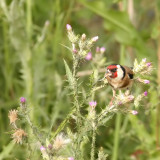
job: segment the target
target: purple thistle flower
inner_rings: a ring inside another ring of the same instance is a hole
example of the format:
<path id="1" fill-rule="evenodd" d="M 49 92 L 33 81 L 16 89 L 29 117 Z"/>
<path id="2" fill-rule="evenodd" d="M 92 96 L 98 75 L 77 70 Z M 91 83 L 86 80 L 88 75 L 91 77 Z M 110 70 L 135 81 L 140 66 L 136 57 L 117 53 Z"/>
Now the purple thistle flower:
<path id="1" fill-rule="evenodd" d="M 42 151 L 46 150 L 47 149 L 43 146 L 41 146 L 40 149 Z"/>
<path id="2" fill-rule="evenodd" d="M 27 100 L 23 97 L 21 97 L 20 100 L 21 103 L 25 103 L 26 101 Z"/>
<path id="3" fill-rule="evenodd" d="M 145 85 L 146 84 L 149 84 L 151 82 L 148 80 L 144 80 Z"/>
<path id="4" fill-rule="evenodd" d="M 149 62 L 145 65 L 147 65 L 147 67 L 151 66 L 151 62 Z"/>
<path id="5" fill-rule="evenodd" d="M 74 160 L 74 158 L 72 157 L 68 157 L 68 160 Z"/>
<path id="6" fill-rule="evenodd" d="M 96 36 L 92 38 L 92 41 L 95 42 L 100 38 L 97 36 Z"/>
<path id="7" fill-rule="evenodd" d="M 133 110 L 130 112 L 134 115 L 137 115 L 138 113 L 138 111 L 134 110 Z"/>
<path id="8" fill-rule="evenodd" d="M 73 53 L 75 53 L 75 54 L 79 52 L 75 49 L 73 49 Z"/>
<path id="9" fill-rule="evenodd" d="M 71 25 L 67 24 L 66 27 L 67 30 L 69 31 L 73 30 L 72 29 Z"/>
<path id="10" fill-rule="evenodd" d="M 90 101 L 89 104 L 91 107 L 96 107 L 97 103 L 96 101 Z"/>
<path id="11" fill-rule="evenodd" d="M 103 53 L 105 52 L 106 48 L 105 47 L 101 47 L 100 49 L 100 53 L 104 54 Z"/>
<path id="12" fill-rule="evenodd" d="M 147 96 L 148 94 L 148 92 L 146 90 L 144 93 L 144 96 Z"/>
<path id="13" fill-rule="evenodd" d="M 92 59 L 92 53 L 90 52 L 86 55 L 85 59 L 89 61 L 90 60 Z"/>

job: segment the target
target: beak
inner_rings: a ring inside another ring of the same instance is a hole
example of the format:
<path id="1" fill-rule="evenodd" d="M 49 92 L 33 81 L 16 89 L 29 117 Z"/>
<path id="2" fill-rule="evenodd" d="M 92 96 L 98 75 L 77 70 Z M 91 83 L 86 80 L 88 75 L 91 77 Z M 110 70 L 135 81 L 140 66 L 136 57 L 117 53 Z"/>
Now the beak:
<path id="1" fill-rule="evenodd" d="M 106 72 L 106 76 L 111 76 L 112 74 L 110 70 L 107 70 Z"/>

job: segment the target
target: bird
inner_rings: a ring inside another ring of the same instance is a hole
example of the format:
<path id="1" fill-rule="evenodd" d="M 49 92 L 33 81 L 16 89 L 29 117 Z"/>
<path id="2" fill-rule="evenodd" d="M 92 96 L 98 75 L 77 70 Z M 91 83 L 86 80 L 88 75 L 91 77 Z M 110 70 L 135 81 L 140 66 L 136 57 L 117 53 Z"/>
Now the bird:
<path id="1" fill-rule="evenodd" d="M 112 64 L 108 66 L 107 67 L 105 75 L 105 77 L 103 78 L 107 79 L 109 85 L 112 87 L 113 97 L 111 101 L 111 103 L 116 95 L 116 91 L 119 90 L 126 89 L 125 95 L 129 95 L 130 91 L 131 86 L 132 88 L 133 83 L 134 73 L 131 67 L 124 66 L 119 64 Z"/>

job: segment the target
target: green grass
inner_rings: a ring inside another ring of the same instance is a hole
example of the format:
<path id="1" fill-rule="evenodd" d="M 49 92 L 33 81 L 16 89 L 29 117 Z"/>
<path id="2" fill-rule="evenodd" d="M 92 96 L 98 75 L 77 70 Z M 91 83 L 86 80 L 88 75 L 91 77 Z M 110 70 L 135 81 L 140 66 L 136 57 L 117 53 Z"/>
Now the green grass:
<path id="1" fill-rule="evenodd" d="M 138 60 L 145 57 L 151 61 L 156 69 L 159 63 L 157 57 L 157 49 L 160 47 L 158 43 L 159 36 L 159 25 L 157 17 L 159 17 L 160 7 L 159 1 L 145 0 L 134 0 L 135 27 L 132 24 L 127 11 L 119 11 L 118 1 L 92 0 L 72 0 L 51 0 L 45 1 L 41 0 L 37 1 L 27 0 L 0 0 L 0 84 L 0 159 L 10 160 L 15 158 L 20 159 L 25 159 L 28 155 L 28 148 L 23 149 L 24 146 L 13 145 L 10 136 L 11 127 L 9 126 L 8 111 L 19 106 L 19 99 L 22 95 L 27 98 L 31 112 L 32 121 L 44 131 L 53 133 L 71 110 L 72 108 L 71 98 L 67 86 L 63 59 L 65 59 L 70 67 L 72 61 L 69 51 L 60 44 L 69 45 L 65 25 L 68 23 L 72 25 L 76 33 L 86 33 L 89 38 L 98 34 L 99 40 L 96 45 L 106 47 L 105 57 L 107 57 L 107 62 L 123 63 L 132 67 L 135 56 Z M 138 85 L 134 87 L 140 90 L 132 89 L 137 95 L 143 88 L 149 91 L 148 99 L 145 99 L 140 109 L 139 115 L 135 117 L 128 114 L 127 120 L 122 114 L 121 127 L 119 131 L 119 135 L 115 136 L 115 116 L 107 126 L 99 129 L 97 137 L 96 148 L 99 149 L 102 145 L 105 151 L 109 156 L 110 160 L 114 152 L 117 156 L 113 160 L 127 160 L 138 150 L 144 151 L 138 157 L 142 160 L 147 158 L 150 160 L 158 160 L 160 156 L 158 149 L 159 145 L 159 125 L 156 124 L 159 122 L 159 116 L 156 111 L 159 106 L 159 102 L 160 92 L 159 93 L 157 70 L 149 77 L 151 83 L 148 87 L 144 88 Z M 110 87 L 98 91 L 95 97 L 101 107 L 108 103 L 111 97 L 111 92 Z M 91 69 L 92 62 L 84 62 L 79 71 Z M 38 159 L 40 155 L 38 150 L 31 159 Z M 113 149 L 114 145 L 114 141 L 119 141 L 118 149 Z M 88 77 L 83 77 L 83 81 L 88 85 Z M 74 123 L 70 122 L 68 125 L 74 129 Z M 88 151 L 90 149 L 86 143 L 84 150 Z M 125 51 L 120 50 L 123 45 L 125 46 Z M 50 25 L 45 25 L 47 20 Z M 90 156 L 86 153 L 86 157 Z"/>

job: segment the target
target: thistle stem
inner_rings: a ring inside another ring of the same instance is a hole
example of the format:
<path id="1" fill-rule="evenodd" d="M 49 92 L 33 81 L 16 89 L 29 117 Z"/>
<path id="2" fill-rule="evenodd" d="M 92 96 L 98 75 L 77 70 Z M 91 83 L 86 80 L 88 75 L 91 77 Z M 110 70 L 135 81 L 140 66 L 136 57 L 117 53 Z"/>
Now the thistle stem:
<path id="1" fill-rule="evenodd" d="M 119 112 L 116 117 L 116 125 L 114 137 L 114 142 L 113 155 L 112 160 L 117 160 L 118 154 L 119 140 L 120 126 L 122 118 L 122 116 Z"/>
<path id="2" fill-rule="evenodd" d="M 93 127 L 92 134 L 92 139 L 91 152 L 91 160 L 95 160 L 95 149 L 96 135 L 96 131 L 95 127 Z"/>
<path id="3" fill-rule="evenodd" d="M 76 120 L 77 126 L 77 135 L 81 135 L 80 134 L 81 118 L 80 118 L 81 116 L 79 103 L 78 98 L 78 84 L 76 76 L 77 72 L 78 65 L 79 63 L 79 59 L 77 57 L 73 57 L 73 73 L 74 85 L 73 89 L 74 103 L 74 107 L 76 108 L 76 112 L 77 122 Z M 79 159 L 80 153 L 80 142 L 81 136 L 79 136 L 77 140 L 76 141 L 75 159 Z"/>

